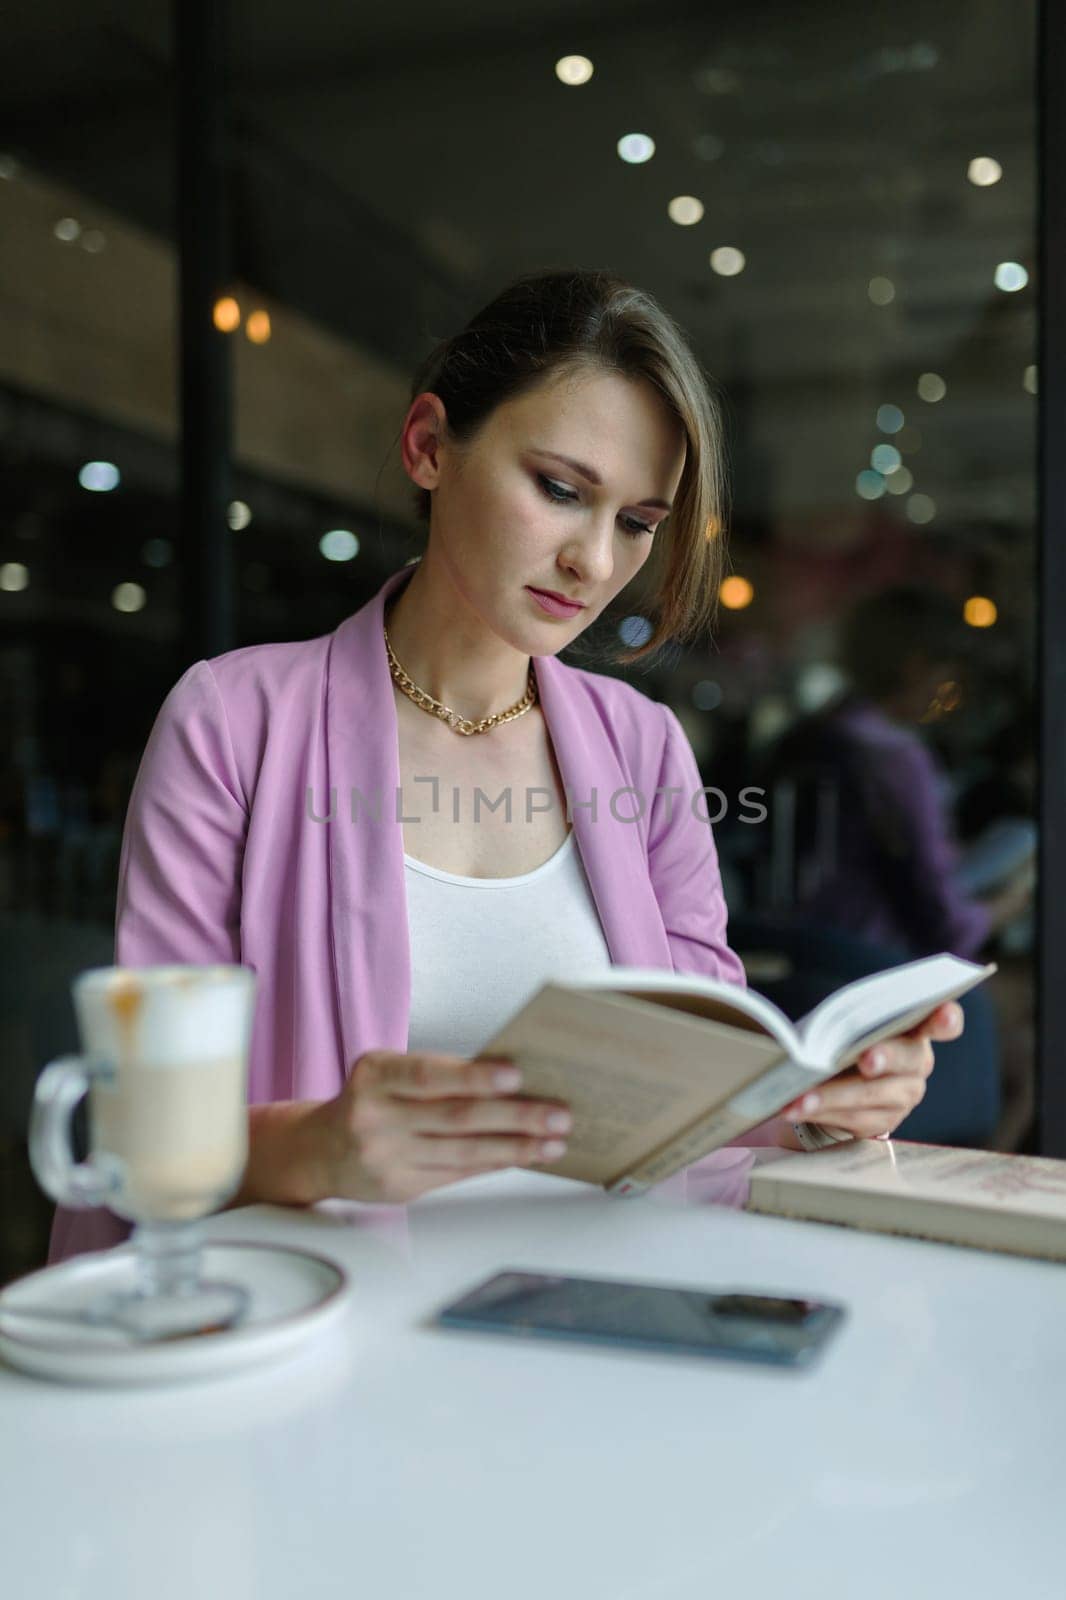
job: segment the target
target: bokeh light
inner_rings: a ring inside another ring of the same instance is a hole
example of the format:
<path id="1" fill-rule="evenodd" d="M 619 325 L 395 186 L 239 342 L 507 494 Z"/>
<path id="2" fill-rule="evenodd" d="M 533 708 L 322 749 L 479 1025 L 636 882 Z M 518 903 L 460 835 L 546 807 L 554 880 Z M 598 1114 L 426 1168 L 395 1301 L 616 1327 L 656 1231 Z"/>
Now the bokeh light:
<path id="1" fill-rule="evenodd" d="M 223 333 L 231 333 L 239 327 L 241 319 L 240 307 L 236 299 L 231 296 L 225 296 L 216 301 L 213 310 L 213 318 L 214 326 Z"/>
<path id="2" fill-rule="evenodd" d="M 742 610 L 752 603 L 755 593 L 753 584 L 746 578 L 740 575 L 731 575 L 722 581 L 719 594 L 722 605 L 731 610 Z"/>
<path id="3" fill-rule="evenodd" d="M 930 496 L 920 493 L 913 493 L 906 503 L 906 513 L 910 521 L 918 525 L 926 525 L 936 517 L 936 503 Z"/>
<path id="4" fill-rule="evenodd" d="M 746 264 L 746 258 L 742 251 L 734 247 L 726 246 L 721 246 L 712 251 L 709 258 L 712 269 L 718 274 L 724 276 L 734 276 L 743 271 Z"/>
<path id="5" fill-rule="evenodd" d="M 358 538 L 351 530 L 340 528 L 327 531 L 319 541 L 319 551 L 327 560 L 335 562 L 346 562 L 352 560 L 358 553 L 360 547 Z"/>
<path id="6" fill-rule="evenodd" d="M 679 195 L 670 200 L 667 210 L 671 220 L 681 226 L 690 226 L 699 222 L 704 216 L 704 205 L 697 197 L 689 195 Z"/>
<path id="7" fill-rule="evenodd" d="M 579 86 L 588 82 L 592 77 L 594 70 L 593 64 L 589 58 L 577 53 L 560 58 L 555 64 L 555 74 L 559 81 L 568 86 Z"/>
<path id="8" fill-rule="evenodd" d="M 963 614 L 965 622 L 970 626 L 976 628 L 987 628 L 992 626 L 996 623 L 998 616 L 998 609 L 995 604 L 990 598 L 983 596 L 972 596 L 964 603 Z"/>
<path id="9" fill-rule="evenodd" d="M 258 309 L 250 313 L 246 321 L 245 328 L 246 336 L 250 342 L 261 345 L 269 341 L 272 332 L 270 316 L 266 310 Z"/>
<path id="10" fill-rule="evenodd" d="M 912 489 L 914 482 L 913 475 L 907 467 L 901 466 L 887 477 L 885 481 L 886 488 L 888 493 L 897 496 L 906 494 Z"/>
<path id="11" fill-rule="evenodd" d="M 1028 272 L 1020 263 L 1007 261 L 997 265 L 994 276 L 995 286 L 1003 292 L 1017 292 L 1026 286 L 1029 280 Z"/>
<path id="12" fill-rule="evenodd" d="M 134 582 L 124 582 L 116 586 L 111 595 L 111 603 L 114 609 L 122 613 L 136 613 L 145 607 L 147 599 L 146 591 L 141 585 Z"/>
<path id="13" fill-rule="evenodd" d="M 900 452 L 894 445 L 883 443 L 874 447 L 871 453 L 871 466 L 878 472 L 886 476 L 895 472 L 902 465 Z"/>
<path id="14" fill-rule="evenodd" d="M 104 493 L 114 490 L 120 484 L 120 472 L 115 464 L 107 461 L 89 461 L 83 465 L 78 474 L 79 483 L 86 491 Z"/>
<path id="15" fill-rule="evenodd" d="M 967 172 L 967 177 L 971 184 L 980 187 L 990 186 L 998 182 L 1002 177 L 1002 167 L 998 161 L 990 157 L 975 157 L 970 161 Z"/>
<path id="16" fill-rule="evenodd" d="M 648 619 L 638 615 L 631 615 L 622 619 L 618 628 L 619 637 L 626 646 L 632 648 L 638 648 L 646 643 L 652 637 L 653 629 L 652 623 Z"/>
<path id="17" fill-rule="evenodd" d="M 721 703 L 723 697 L 720 685 L 712 680 L 701 680 L 694 685 L 691 694 L 691 700 L 696 709 L 704 711 L 710 711 L 716 709 Z"/>
<path id="18" fill-rule="evenodd" d="M 0 591 L 11 593 L 19 592 L 27 588 L 30 580 L 29 569 L 25 564 L 17 562 L 0 563 Z"/>
<path id="19" fill-rule="evenodd" d="M 629 164 L 643 164 L 651 159 L 655 151 L 654 141 L 647 135 L 640 133 L 631 133 L 622 137 L 617 144 L 617 152 L 621 159 Z"/>

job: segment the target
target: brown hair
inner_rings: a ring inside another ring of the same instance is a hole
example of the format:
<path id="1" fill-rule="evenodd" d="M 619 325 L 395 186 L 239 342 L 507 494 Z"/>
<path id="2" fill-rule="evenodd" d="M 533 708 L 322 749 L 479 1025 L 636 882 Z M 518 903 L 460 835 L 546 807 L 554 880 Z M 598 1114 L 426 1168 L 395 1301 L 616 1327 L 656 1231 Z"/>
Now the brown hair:
<path id="1" fill-rule="evenodd" d="M 620 665 L 646 658 L 671 640 L 688 641 L 700 637 L 714 621 L 724 558 L 726 514 L 726 476 L 719 402 L 678 325 L 651 295 L 603 269 L 541 271 L 520 276 L 472 318 L 463 330 L 439 343 L 423 362 L 412 381 L 411 400 L 426 391 L 437 394 L 445 406 L 449 433 L 459 444 L 469 443 L 496 407 L 527 392 L 546 379 L 591 370 L 611 370 L 631 379 L 645 379 L 656 389 L 686 435 L 686 460 L 672 511 L 659 527 L 648 564 L 653 631 L 645 644 L 613 656 Z M 432 492 L 418 486 L 414 501 L 419 521 L 429 525 Z"/>

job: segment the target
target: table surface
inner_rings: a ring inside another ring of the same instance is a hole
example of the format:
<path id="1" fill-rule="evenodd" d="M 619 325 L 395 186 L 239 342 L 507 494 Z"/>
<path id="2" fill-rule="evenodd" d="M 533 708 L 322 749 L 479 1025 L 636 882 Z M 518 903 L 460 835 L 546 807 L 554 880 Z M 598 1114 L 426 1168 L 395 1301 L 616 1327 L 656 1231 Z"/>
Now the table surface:
<path id="1" fill-rule="evenodd" d="M 354 1276 L 351 1316 L 283 1364 L 234 1377 L 152 1390 L 94 1390 L 50 1384 L 0 1368 L 0 1542 L 6 1595 L 44 1600 L 313 1600 L 321 1596 L 449 1600 L 661 1600 L 714 1594 L 844 1600 L 939 1596 L 1062 1596 L 1062 1467 L 1066 1444 L 1066 1270 L 1061 1266 L 735 1210 L 751 1153 L 733 1152 L 745 1165 L 701 1179 L 698 1168 L 639 1199 L 621 1199 L 544 1174 L 513 1172 L 472 1180 L 398 1209 L 332 1202 L 309 1213 L 257 1206 L 210 1219 L 210 1236 L 296 1243 L 335 1256 Z M 850 1308 L 846 1323 L 811 1372 L 436 1330 L 423 1324 L 448 1299 L 504 1266 L 835 1298 Z"/>

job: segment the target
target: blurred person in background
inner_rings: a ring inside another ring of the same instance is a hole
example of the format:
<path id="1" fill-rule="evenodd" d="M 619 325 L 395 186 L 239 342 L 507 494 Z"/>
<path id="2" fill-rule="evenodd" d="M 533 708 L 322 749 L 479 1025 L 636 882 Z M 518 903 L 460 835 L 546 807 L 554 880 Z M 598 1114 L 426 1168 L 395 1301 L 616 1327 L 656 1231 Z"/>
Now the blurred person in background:
<path id="1" fill-rule="evenodd" d="M 968 645 L 957 604 L 936 590 L 900 585 L 865 598 L 850 613 L 842 632 L 841 662 L 850 686 L 832 703 L 795 724 L 777 745 L 772 762 L 773 778 L 794 777 L 805 789 L 805 820 L 798 825 L 797 856 L 807 858 L 809 870 L 798 874 L 796 909 L 810 920 L 898 950 L 904 959 L 945 951 L 973 960 L 992 938 L 1024 912 L 1032 896 L 1035 832 L 1030 825 L 999 831 L 993 840 L 975 839 L 964 854 L 955 835 L 949 777 L 920 728 L 940 705 L 940 696 L 957 694 Z M 815 786 L 830 783 L 836 827 L 818 841 Z M 823 859 L 809 859 L 821 846 Z"/>
<path id="2" fill-rule="evenodd" d="M 765 777 L 771 810 L 785 802 L 792 810 L 791 858 L 793 898 L 787 918 L 798 970 L 775 997 L 791 1015 L 801 1015 L 843 983 L 898 963 L 943 951 L 970 959 L 987 959 L 990 945 L 1026 912 L 1034 890 L 1035 826 L 1027 817 L 1000 818 L 961 848 L 955 832 L 950 776 L 921 730 L 959 698 L 969 642 L 956 602 L 933 590 L 902 584 L 869 596 L 852 609 L 842 629 L 840 661 L 849 686 L 828 705 L 796 722 L 775 744 Z M 991 986 L 964 996 L 965 1036 L 943 1048 L 931 1092 L 900 1127 L 899 1138 L 1015 1149 L 1031 1109 L 1030 1074 L 1012 1040 L 1004 1051 L 1000 1036 L 1019 1013 L 998 973 Z"/>

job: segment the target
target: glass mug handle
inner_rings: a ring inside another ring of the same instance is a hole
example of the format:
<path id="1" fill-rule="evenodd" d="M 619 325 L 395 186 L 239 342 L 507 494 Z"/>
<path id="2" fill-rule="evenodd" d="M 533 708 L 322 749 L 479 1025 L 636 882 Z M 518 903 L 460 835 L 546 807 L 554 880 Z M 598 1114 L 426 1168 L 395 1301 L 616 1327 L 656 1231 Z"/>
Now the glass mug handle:
<path id="1" fill-rule="evenodd" d="M 109 1063 L 75 1056 L 60 1057 L 43 1069 L 35 1086 L 29 1130 L 29 1150 L 31 1166 L 42 1187 L 56 1201 L 79 1210 L 102 1205 L 122 1188 L 122 1164 L 115 1157 L 102 1153 L 81 1164 L 73 1160 L 71 1142 L 71 1119 L 76 1106 L 89 1090 L 93 1080 L 111 1080 L 115 1070 Z"/>

